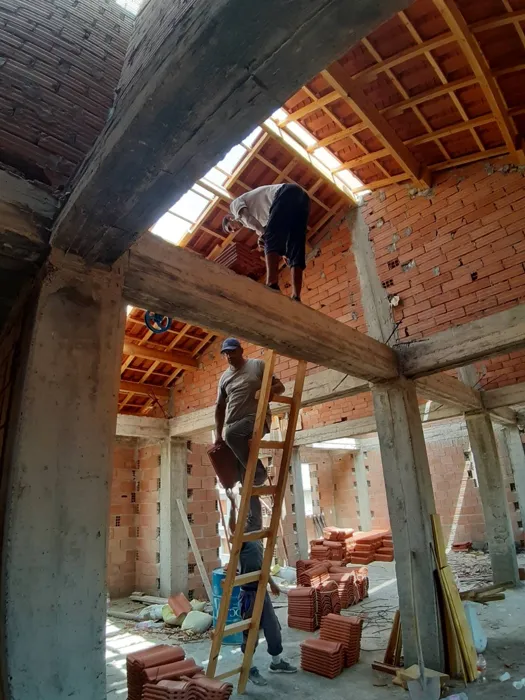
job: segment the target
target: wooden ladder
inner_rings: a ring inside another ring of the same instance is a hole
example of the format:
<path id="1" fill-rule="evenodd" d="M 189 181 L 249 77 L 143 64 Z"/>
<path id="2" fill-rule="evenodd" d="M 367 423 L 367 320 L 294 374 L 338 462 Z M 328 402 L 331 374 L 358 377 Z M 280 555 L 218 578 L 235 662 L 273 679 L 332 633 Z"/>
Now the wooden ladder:
<path id="1" fill-rule="evenodd" d="M 267 408 L 269 403 L 276 353 L 270 350 L 265 355 L 265 368 L 261 386 L 254 428 L 242 491 L 237 523 L 232 543 L 229 562 L 223 585 L 223 593 L 211 648 L 207 672 L 209 678 L 223 679 L 240 673 L 237 692 L 244 693 L 259 632 L 260 620 L 268 584 L 277 537 L 291 459 L 306 370 L 306 361 L 299 361 L 297 369 L 292 397 L 279 396 L 272 400 L 290 406 L 288 425 L 284 441 L 263 441 Z M 246 630 L 249 631 L 242 665 L 219 675 L 215 675 L 223 638 Z M 226 624 L 233 587 L 258 581 L 258 586 L 252 613 L 249 619 L 231 624 Z M 282 450 L 282 457 L 277 482 L 273 485 L 266 485 L 257 487 L 253 485 L 260 448 Z M 272 495 L 274 502 L 269 528 L 249 533 L 244 532 L 246 522 L 250 507 L 250 497 Z M 240 551 L 244 542 L 266 539 L 262 570 L 242 575 L 237 575 Z"/>

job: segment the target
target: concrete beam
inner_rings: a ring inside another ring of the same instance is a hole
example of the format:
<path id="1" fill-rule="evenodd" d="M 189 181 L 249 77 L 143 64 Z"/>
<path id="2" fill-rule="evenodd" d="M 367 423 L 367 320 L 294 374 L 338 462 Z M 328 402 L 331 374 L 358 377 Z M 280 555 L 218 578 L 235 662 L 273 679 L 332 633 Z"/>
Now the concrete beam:
<path id="1" fill-rule="evenodd" d="M 169 424 L 168 419 L 129 415 L 122 414 L 118 414 L 117 418 L 116 433 L 117 436 L 150 439 L 159 439 L 168 437 L 169 433 Z"/>
<path id="2" fill-rule="evenodd" d="M 113 464 L 118 385 L 125 316 L 120 271 L 87 270 L 72 256 L 65 257 L 53 251 L 32 313 L 26 315 L 26 329 L 22 337 L 18 378 L 13 397 L 3 466 L 9 478 L 2 567 L 2 577 L 7 695 L 14 700 L 21 700 L 32 697 L 87 700 L 106 697 L 105 667 L 106 567 L 110 482 Z"/>
<path id="3" fill-rule="evenodd" d="M 521 439 L 521 435 L 517 427 L 506 427 L 501 431 L 503 440 L 505 444 L 508 457 L 517 495 L 522 520 L 525 519 L 525 457 L 524 446 Z"/>
<path id="4" fill-rule="evenodd" d="M 488 410 L 497 409 L 497 408 L 525 404 L 525 382 L 520 383 L 494 389 L 488 391 L 482 392 L 482 399 L 484 407 Z"/>
<path id="5" fill-rule="evenodd" d="M 398 588 L 405 663 L 407 667 L 418 662 L 418 636 L 420 639 L 425 665 L 436 670 L 443 670 L 444 660 L 439 608 L 434 582 L 435 566 L 430 514 L 435 512 L 434 496 L 416 392 L 412 382 L 401 380 L 374 387 L 372 393 L 378 432 L 390 523 L 395 549 L 395 559 Z"/>
<path id="6" fill-rule="evenodd" d="M 162 441 L 161 450 L 160 475 L 161 484 L 160 495 L 160 514 L 159 518 L 160 532 L 160 595 L 166 597 L 179 592 L 188 593 L 188 555 L 187 536 L 177 506 L 177 498 L 185 505 L 187 501 L 187 441 L 179 438 L 168 438 Z"/>
<path id="7" fill-rule="evenodd" d="M 465 415 L 471 448 L 475 464 L 483 510 L 494 582 L 499 583 L 510 581 L 515 583 L 519 581 L 517 560 L 513 533 L 509 513 L 505 485 L 492 424 L 489 415 L 484 411 Z"/>
<path id="8" fill-rule="evenodd" d="M 129 48 L 115 112 L 74 181 L 72 193 L 55 225 L 52 244 L 91 259 L 111 264 L 187 190 L 237 142 L 322 69 L 384 21 L 409 4 L 409 0 L 391 0 L 379 3 L 368 0 L 297 0 L 291 4 L 273 0 L 257 3 L 240 0 L 200 0 L 182 4 L 162 1 L 147 3 L 138 17 L 135 33 Z"/>
<path id="9" fill-rule="evenodd" d="M 303 359 L 369 381 L 397 376 L 397 359 L 395 353 L 387 346 L 327 316 L 268 289 L 263 285 L 233 272 L 184 249 L 172 245 L 152 235 L 148 235 L 134 245 L 125 262 L 125 297 L 129 303 L 216 331 L 236 336 L 296 359 Z"/>
<path id="10" fill-rule="evenodd" d="M 294 447 L 292 453 L 292 459 L 291 463 L 292 469 L 292 482 L 294 489 L 292 501 L 293 500 L 295 506 L 296 528 L 297 547 L 299 559 L 308 559 L 308 540 L 306 526 L 306 519 L 303 481 L 302 476 L 301 457 L 299 448 Z"/>
<path id="11" fill-rule="evenodd" d="M 525 303 L 509 309 L 435 334 L 428 338 L 407 343 L 401 343 L 395 346 L 400 356 L 401 373 L 409 377 L 416 377 L 440 372 L 446 369 L 467 365 L 479 360 L 525 348 Z"/>

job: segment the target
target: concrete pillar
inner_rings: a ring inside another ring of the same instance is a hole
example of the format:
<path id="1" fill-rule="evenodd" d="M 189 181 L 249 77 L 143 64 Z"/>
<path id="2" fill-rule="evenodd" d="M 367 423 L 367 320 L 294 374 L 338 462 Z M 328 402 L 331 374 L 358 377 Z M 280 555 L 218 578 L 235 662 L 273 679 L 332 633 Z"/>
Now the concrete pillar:
<path id="1" fill-rule="evenodd" d="M 521 520 L 525 519 L 525 453 L 520 432 L 517 426 L 506 426 L 501 432 L 502 438 L 505 444 L 507 452 L 521 514 Z"/>
<path id="2" fill-rule="evenodd" d="M 415 388 L 413 382 L 402 379 L 372 387 L 372 393 L 380 447 L 388 506 L 394 546 L 405 663 L 406 668 L 417 662 L 417 632 L 414 619 L 416 615 L 425 666 L 438 670 L 443 670 L 443 648 L 438 605 L 434 579 L 435 563 L 432 550 L 433 537 L 429 515 L 435 512 L 434 499 L 427 455 Z"/>
<path id="3" fill-rule="evenodd" d="M 295 507 L 296 525 L 296 535 L 297 547 L 300 559 L 308 559 L 308 542 L 306 526 L 306 519 L 304 495 L 300 450 L 298 447 L 294 447 L 292 453 L 292 480 L 294 489 L 293 498 Z"/>
<path id="4" fill-rule="evenodd" d="M 188 587 L 188 550 L 187 537 L 177 505 L 177 499 L 181 500 L 185 506 L 187 502 L 187 442 L 184 438 L 168 438 L 162 441 L 161 452 L 160 477 L 161 481 L 160 498 L 160 595 L 166 597 L 179 592 L 187 593 Z"/>
<path id="5" fill-rule="evenodd" d="M 519 579 L 516 552 L 509 512 L 504 480 L 498 453 L 496 440 L 492 424 L 488 413 L 482 411 L 465 414 L 465 418 L 477 474 L 480 496 L 482 504 L 493 573 L 493 579 L 495 583 L 511 581 L 517 583 Z"/>
<path id="6" fill-rule="evenodd" d="M 353 455 L 358 497 L 360 526 L 363 531 L 368 531 L 372 529 L 372 519 L 370 507 L 368 482 L 365 461 L 364 450 L 360 450 Z"/>
<path id="7" fill-rule="evenodd" d="M 125 315 L 120 272 L 88 268 L 78 259 L 53 252 L 34 302 L 34 316 L 27 320 L 9 429 L 5 466 L 8 471 L 6 527 L 2 566 L 7 694 L 11 700 L 34 698 L 45 700 L 99 700 L 106 695 L 105 660 L 106 561 L 110 484 L 116 427 L 117 399 Z"/>

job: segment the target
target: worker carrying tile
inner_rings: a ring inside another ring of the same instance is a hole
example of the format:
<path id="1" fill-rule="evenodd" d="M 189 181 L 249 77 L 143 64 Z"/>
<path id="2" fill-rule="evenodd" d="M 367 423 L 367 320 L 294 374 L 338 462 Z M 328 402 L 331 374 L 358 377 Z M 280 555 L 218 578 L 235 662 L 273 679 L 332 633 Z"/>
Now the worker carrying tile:
<path id="1" fill-rule="evenodd" d="M 238 480 L 243 483 L 250 450 L 250 443 L 253 433 L 258 401 L 258 393 L 261 387 L 265 364 L 263 360 L 245 358 L 241 344 L 236 338 L 228 338 L 222 343 L 221 354 L 226 356 L 229 366 L 219 380 L 217 400 L 215 410 L 216 446 L 225 441 L 237 459 L 238 473 Z M 252 496 L 250 503 L 250 510 L 247 521 L 247 531 L 262 530 L 262 506 L 258 496 Z M 256 468 L 254 484 L 259 487 L 266 481 L 267 473 L 259 458 Z M 284 394 L 285 388 L 279 378 L 273 377 L 271 395 Z M 270 431 L 271 416 L 268 408 L 265 433 Z"/>
<path id="2" fill-rule="evenodd" d="M 298 669 L 281 657 L 283 651 L 281 627 L 267 591 L 266 593 L 260 621 L 260 628 L 263 632 L 266 640 L 268 653 L 271 657 L 269 668 L 270 673 L 296 673 Z M 244 542 L 241 549 L 239 559 L 240 575 L 262 570 L 264 550 L 262 540 L 251 542 Z M 241 616 L 244 621 L 251 617 L 258 587 L 257 581 L 241 586 L 239 598 Z M 232 538 L 236 525 L 236 508 L 235 497 L 230 489 L 227 494 L 231 504 L 228 526 Z M 267 681 L 263 677 L 256 666 L 251 666 L 249 673 L 249 679 L 256 685 L 267 685 Z M 270 590 L 275 597 L 280 596 L 280 589 L 270 575 L 269 582 Z M 244 629 L 241 649 L 244 655 L 249 631 Z"/>
<path id="3" fill-rule="evenodd" d="M 292 272 L 292 298 L 300 302 L 303 276 L 306 265 L 306 239 L 310 202 L 308 194 L 297 184 L 265 185 L 247 192 L 231 202 L 230 207 L 231 214 L 223 218 L 223 230 L 229 234 L 233 234 L 245 226 L 256 231 L 259 238 L 259 247 L 264 249 L 266 264 L 266 284 L 269 288 L 280 291 L 279 284 L 279 264 L 282 257 L 286 258 L 287 263 Z"/>

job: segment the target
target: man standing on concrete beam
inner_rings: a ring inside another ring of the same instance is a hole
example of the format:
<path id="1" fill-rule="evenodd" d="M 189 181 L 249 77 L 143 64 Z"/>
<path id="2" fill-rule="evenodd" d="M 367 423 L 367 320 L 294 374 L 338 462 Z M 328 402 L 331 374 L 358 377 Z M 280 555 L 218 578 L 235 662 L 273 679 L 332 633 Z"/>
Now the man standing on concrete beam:
<path id="1" fill-rule="evenodd" d="M 226 442 L 238 460 L 238 480 L 243 483 L 250 450 L 250 443 L 253 433 L 258 402 L 257 394 L 261 388 L 265 365 L 264 360 L 244 358 L 242 346 L 236 338 L 228 338 L 222 344 L 221 353 L 227 357 L 229 366 L 219 380 L 217 401 L 215 411 L 216 445 Z M 246 531 L 262 530 L 262 507 L 258 496 L 252 496 Z M 256 468 L 254 484 L 259 487 L 266 481 L 267 475 L 266 470 L 259 458 Z M 282 395 L 286 388 L 278 378 L 273 377 L 271 395 Z M 271 415 L 268 407 L 265 434 L 270 431 Z"/>
<path id="2" fill-rule="evenodd" d="M 259 247 L 264 248 L 267 274 L 265 283 L 269 288 L 279 291 L 279 264 L 282 257 L 286 258 L 287 263 L 292 271 L 292 299 L 300 301 L 303 275 L 306 264 L 306 239 L 310 202 L 308 195 L 298 184 L 279 184 L 259 187 L 242 195 L 231 202 L 230 209 L 232 213 L 223 218 L 223 230 L 229 234 L 233 234 L 245 226 L 256 231 L 259 238 Z"/>

